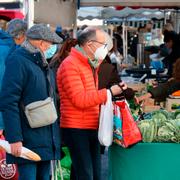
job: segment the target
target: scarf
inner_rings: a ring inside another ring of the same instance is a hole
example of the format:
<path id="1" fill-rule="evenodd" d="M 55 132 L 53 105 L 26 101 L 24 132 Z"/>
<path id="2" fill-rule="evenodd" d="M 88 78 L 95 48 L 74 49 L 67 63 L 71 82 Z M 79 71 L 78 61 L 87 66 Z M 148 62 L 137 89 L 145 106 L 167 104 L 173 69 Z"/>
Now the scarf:
<path id="1" fill-rule="evenodd" d="M 90 66 L 94 69 L 96 69 L 99 65 L 99 60 L 97 59 L 91 60 L 87 55 L 83 49 L 84 48 L 82 48 L 78 45 L 77 45 L 74 47 L 84 55 L 84 56 L 88 57 L 88 62 Z"/>
<path id="2" fill-rule="evenodd" d="M 25 40 L 22 44 L 21 46 L 27 50 L 28 52 L 33 53 L 40 53 L 42 58 L 43 64 L 43 66 L 47 66 L 48 64 L 47 60 L 46 60 L 43 52 L 38 48 L 37 48 L 31 44 L 28 40 Z"/>

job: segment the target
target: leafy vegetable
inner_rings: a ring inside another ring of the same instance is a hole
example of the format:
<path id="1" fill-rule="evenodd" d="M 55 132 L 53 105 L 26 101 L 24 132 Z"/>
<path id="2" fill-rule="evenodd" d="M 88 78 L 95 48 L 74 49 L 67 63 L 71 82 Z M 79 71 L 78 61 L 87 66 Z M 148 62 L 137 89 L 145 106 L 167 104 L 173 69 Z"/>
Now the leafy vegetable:
<path id="1" fill-rule="evenodd" d="M 172 115 L 166 111 L 162 109 L 161 110 L 157 110 L 152 112 L 146 113 L 143 114 L 144 119 L 152 119 L 156 121 L 158 125 L 162 125 L 160 124 L 168 119 L 172 119 L 171 115 L 172 117 Z M 173 117 L 174 119 L 174 115 L 173 113 Z"/>
<path id="2" fill-rule="evenodd" d="M 143 142 L 151 142 L 155 139 L 157 131 L 157 127 L 153 120 L 143 120 L 139 122 L 138 121 L 138 126 L 141 132 L 142 136 Z"/>
<path id="3" fill-rule="evenodd" d="M 178 110 L 173 114 L 175 115 L 175 119 L 180 119 L 180 110 Z"/>

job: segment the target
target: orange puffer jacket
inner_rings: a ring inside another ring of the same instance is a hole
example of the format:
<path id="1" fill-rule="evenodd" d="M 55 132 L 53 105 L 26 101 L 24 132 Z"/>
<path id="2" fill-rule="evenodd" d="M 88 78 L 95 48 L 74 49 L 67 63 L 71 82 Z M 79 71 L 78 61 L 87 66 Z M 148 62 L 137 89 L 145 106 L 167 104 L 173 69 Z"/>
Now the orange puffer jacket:
<path id="1" fill-rule="evenodd" d="M 68 128 L 91 129 L 98 129 L 99 111 L 99 105 L 106 102 L 107 96 L 107 89 L 98 90 L 98 81 L 97 70 L 93 73 L 92 69 L 88 62 L 88 59 L 80 52 L 74 48 L 72 48 L 70 54 L 63 62 L 59 68 L 57 74 L 57 80 L 58 90 L 60 94 L 60 110 L 61 114 L 60 123 L 62 128 Z"/>

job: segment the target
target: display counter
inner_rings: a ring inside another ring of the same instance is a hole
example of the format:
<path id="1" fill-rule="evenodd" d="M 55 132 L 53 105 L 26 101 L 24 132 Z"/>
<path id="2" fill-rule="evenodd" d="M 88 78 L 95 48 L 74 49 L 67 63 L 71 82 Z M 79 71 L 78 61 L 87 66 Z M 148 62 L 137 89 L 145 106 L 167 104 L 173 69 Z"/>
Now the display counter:
<path id="1" fill-rule="evenodd" d="M 130 148 L 126 149 L 114 144 L 109 149 L 109 180 L 180 180 L 180 144 L 170 143 L 138 143 Z"/>

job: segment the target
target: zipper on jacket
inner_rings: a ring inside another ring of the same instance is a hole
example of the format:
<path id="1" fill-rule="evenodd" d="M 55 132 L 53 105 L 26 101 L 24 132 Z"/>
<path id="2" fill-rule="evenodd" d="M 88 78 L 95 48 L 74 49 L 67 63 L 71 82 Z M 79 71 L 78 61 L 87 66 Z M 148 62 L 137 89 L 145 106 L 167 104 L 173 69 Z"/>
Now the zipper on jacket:
<path id="1" fill-rule="evenodd" d="M 93 75 L 94 83 L 96 88 L 96 70 L 95 69 L 91 67 Z"/>

